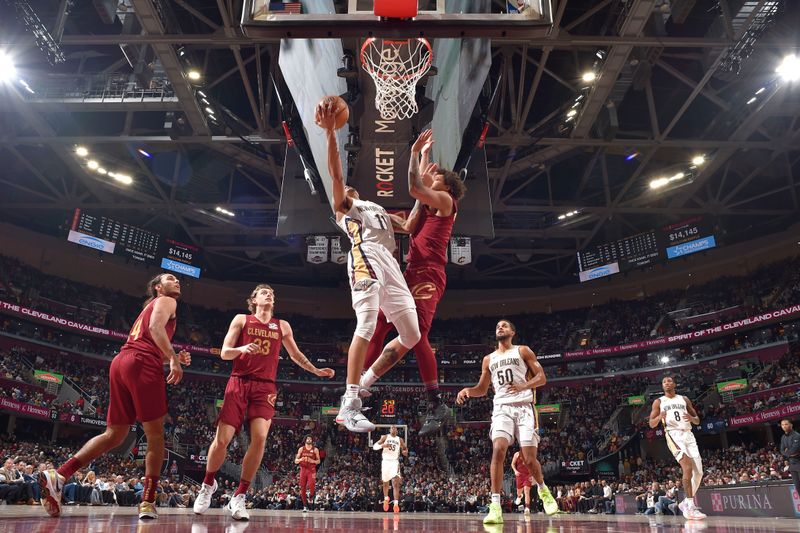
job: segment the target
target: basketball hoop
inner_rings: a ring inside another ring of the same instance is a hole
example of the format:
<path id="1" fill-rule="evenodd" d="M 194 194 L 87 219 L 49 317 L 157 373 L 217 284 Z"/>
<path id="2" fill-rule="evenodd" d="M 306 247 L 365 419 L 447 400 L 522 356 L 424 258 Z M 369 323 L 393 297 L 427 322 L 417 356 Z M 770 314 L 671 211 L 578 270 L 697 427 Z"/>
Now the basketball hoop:
<path id="1" fill-rule="evenodd" d="M 373 38 L 366 39 L 362 47 L 361 54 L 362 66 L 374 81 L 376 89 L 375 106 L 384 120 L 400 120 L 409 118 L 419 111 L 415 96 L 417 83 L 430 69 L 432 62 L 432 48 L 429 42 L 423 38 L 396 40 Z"/>

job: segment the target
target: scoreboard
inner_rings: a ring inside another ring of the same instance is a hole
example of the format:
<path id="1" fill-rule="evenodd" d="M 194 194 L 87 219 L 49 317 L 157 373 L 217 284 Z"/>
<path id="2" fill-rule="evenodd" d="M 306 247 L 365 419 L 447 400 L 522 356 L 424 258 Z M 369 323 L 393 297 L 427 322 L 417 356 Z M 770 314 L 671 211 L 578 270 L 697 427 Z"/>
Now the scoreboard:
<path id="1" fill-rule="evenodd" d="M 579 280 L 583 282 L 641 267 L 713 248 L 717 245 L 713 232 L 712 224 L 704 217 L 700 216 L 657 229 L 652 230 L 577 252 Z"/>
<path id="2" fill-rule="evenodd" d="M 578 252 L 578 259 L 579 271 L 585 271 L 616 262 L 620 264 L 620 270 L 626 270 L 630 268 L 645 266 L 654 262 L 659 256 L 659 247 L 657 234 L 655 230 L 642 233 L 621 239 L 617 241 L 602 244 L 594 248 Z"/>
<path id="3" fill-rule="evenodd" d="M 74 213 L 68 237 L 68 241 L 104 252 L 129 258 L 150 265 L 155 264 L 164 269 L 196 278 L 200 277 L 201 269 L 198 265 L 200 251 L 197 247 L 162 237 L 157 233 L 104 216 L 89 213 L 77 208 Z"/>

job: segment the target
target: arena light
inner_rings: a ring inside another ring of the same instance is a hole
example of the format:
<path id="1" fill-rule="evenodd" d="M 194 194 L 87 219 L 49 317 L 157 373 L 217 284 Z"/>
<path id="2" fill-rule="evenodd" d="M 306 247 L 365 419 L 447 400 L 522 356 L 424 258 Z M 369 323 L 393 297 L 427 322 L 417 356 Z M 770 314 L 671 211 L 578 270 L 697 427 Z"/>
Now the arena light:
<path id="1" fill-rule="evenodd" d="M 627 161 L 631 161 L 635 159 L 640 156 L 640 153 L 637 151 L 633 151 L 626 156 L 625 160 Z"/>
<path id="2" fill-rule="evenodd" d="M 236 214 L 231 211 L 226 209 L 221 207 L 222 206 L 217 206 L 215 209 L 216 212 L 223 214 L 230 217 L 234 217 L 235 215 Z"/>
<path id="3" fill-rule="evenodd" d="M 758 95 L 762 93 L 766 90 L 766 87 L 762 87 L 758 90 L 757 90 L 755 94 Z"/>
<path id="4" fill-rule="evenodd" d="M 192 81 L 198 81 L 201 79 L 201 75 L 199 71 L 195 69 L 190 69 L 186 74 L 188 78 Z"/>
<path id="5" fill-rule="evenodd" d="M 146 158 L 152 158 L 152 155 L 148 152 L 141 148 L 140 148 L 136 150 L 139 154 Z"/>
<path id="6" fill-rule="evenodd" d="M 649 185 L 651 189 L 657 189 L 661 188 L 665 186 L 669 183 L 669 179 L 664 177 L 660 178 L 658 178 L 651 181 Z"/>
<path id="7" fill-rule="evenodd" d="M 210 107 L 206 107 L 205 110 L 208 114 L 212 115 L 214 114 L 214 110 Z"/>
<path id="8" fill-rule="evenodd" d="M 206 95 L 203 91 L 199 90 L 197 92 L 201 97 L 205 98 L 206 96 Z"/>
<path id="9" fill-rule="evenodd" d="M 83 146 L 77 146 L 75 150 L 76 154 L 81 157 L 85 157 L 88 156 L 89 152 L 87 148 Z"/>
<path id="10" fill-rule="evenodd" d="M 577 115 L 577 110 L 573 109 L 571 109 L 567 114 L 566 116 L 569 117 L 573 117 Z"/>
<path id="11" fill-rule="evenodd" d="M 87 163 L 88 168 L 95 170 L 99 168 L 99 163 L 95 160 L 89 160 Z"/>
<path id="12" fill-rule="evenodd" d="M 100 167 L 96 169 L 97 172 L 102 175 L 107 175 L 108 173 L 108 172 L 105 168 L 101 167 Z"/>
<path id="13" fill-rule="evenodd" d="M 694 166 L 699 166 L 703 165 L 706 161 L 705 156 L 701 154 L 702 155 L 697 155 L 693 157 L 691 161 Z"/>
<path id="14" fill-rule="evenodd" d="M 112 176 L 113 179 L 123 184 L 130 185 L 134 182 L 131 176 L 125 174 L 115 173 L 108 173 L 109 176 Z"/>
<path id="15" fill-rule="evenodd" d="M 596 80 L 597 76 L 597 74 L 593 71 L 586 71 L 582 76 L 582 80 L 585 82 L 590 83 Z"/>
<path id="16" fill-rule="evenodd" d="M 749 105 L 757 101 L 757 97 L 754 96 L 745 103 L 748 105 Z"/>
<path id="17" fill-rule="evenodd" d="M 793 54 L 786 56 L 776 70 L 776 71 L 785 81 L 792 82 L 800 80 L 800 58 Z"/>
<path id="18" fill-rule="evenodd" d="M 660 362 L 663 364 L 665 364 L 669 363 L 670 360 L 668 356 L 663 356 L 660 358 Z"/>
<path id="19" fill-rule="evenodd" d="M 7 82 L 14 81 L 16 77 L 16 68 L 12 59 L 10 55 L 4 50 L 0 50 L 0 81 Z"/>

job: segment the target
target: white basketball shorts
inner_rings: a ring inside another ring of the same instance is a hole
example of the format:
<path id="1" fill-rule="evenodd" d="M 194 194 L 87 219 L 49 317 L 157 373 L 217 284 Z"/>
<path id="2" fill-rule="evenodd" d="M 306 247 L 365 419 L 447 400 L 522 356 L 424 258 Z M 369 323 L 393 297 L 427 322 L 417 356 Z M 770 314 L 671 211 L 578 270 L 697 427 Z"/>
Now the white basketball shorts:
<path id="1" fill-rule="evenodd" d="M 680 461 L 685 455 L 696 461 L 700 460 L 700 454 L 695 437 L 691 430 L 683 430 L 673 429 L 665 431 L 666 440 L 669 448 L 676 460 Z"/>
<path id="2" fill-rule="evenodd" d="M 399 461 L 395 460 L 382 460 L 381 475 L 382 482 L 388 482 L 397 477 L 401 477 L 400 470 Z"/>
<path id="3" fill-rule="evenodd" d="M 416 305 L 398 264 L 393 255 L 382 245 L 364 243 L 350 253 L 348 264 L 352 298 L 352 305 L 354 310 L 382 310 L 389 322 L 393 322 L 393 318 L 409 310 L 416 310 Z"/>
<path id="4" fill-rule="evenodd" d="M 490 436 L 492 441 L 498 438 L 505 438 L 511 446 L 518 440 L 520 447 L 538 447 L 540 436 L 538 432 L 538 427 L 532 403 L 495 404 L 492 415 Z"/>

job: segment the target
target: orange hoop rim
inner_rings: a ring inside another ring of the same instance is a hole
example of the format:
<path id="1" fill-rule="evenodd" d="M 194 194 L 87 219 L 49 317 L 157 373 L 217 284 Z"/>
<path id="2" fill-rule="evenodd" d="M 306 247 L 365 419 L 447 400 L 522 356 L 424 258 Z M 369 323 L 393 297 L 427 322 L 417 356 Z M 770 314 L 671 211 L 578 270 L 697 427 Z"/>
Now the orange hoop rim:
<path id="1" fill-rule="evenodd" d="M 422 37 L 414 38 L 419 42 L 423 44 L 428 50 L 428 57 L 420 66 L 411 73 L 405 74 L 401 76 L 387 76 L 376 72 L 371 67 L 369 62 L 365 61 L 365 57 L 369 46 L 379 39 L 375 37 L 369 37 L 364 42 L 361 49 L 360 59 L 366 71 L 372 76 L 377 76 L 382 78 L 405 79 L 410 79 L 416 77 L 419 71 L 425 72 L 429 69 L 432 62 L 433 51 L 430 42 L 426 39 Z M 384 39 L 383 42 L 388 43 L 404 44 L 408 45 L 412 39 Z"/>

